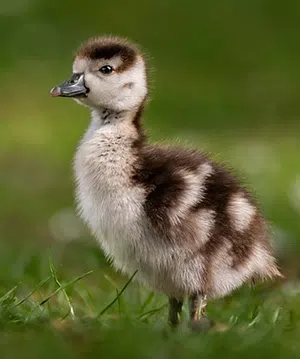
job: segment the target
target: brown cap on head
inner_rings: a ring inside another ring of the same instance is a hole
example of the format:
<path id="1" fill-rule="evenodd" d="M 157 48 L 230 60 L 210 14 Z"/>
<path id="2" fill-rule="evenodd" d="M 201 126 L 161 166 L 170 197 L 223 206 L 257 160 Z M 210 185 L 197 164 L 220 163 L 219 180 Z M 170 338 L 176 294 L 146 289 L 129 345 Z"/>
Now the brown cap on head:
<path id="1" fill-rule="evenodd" d="M 101 59 L 108 59 L 112 58 L 116 56 L 120 56 L 122 60 L 122 64 L 116 70 L 120 72 L 124 71 L 133 65 L 137 57 L 140 53 L 135 45 L 129 43 L 126 39 L 113 37 L 96 37 L 90 39 L 79 47 L 75 56 L 81 58 L 85 58 L 94 60 Z"/>

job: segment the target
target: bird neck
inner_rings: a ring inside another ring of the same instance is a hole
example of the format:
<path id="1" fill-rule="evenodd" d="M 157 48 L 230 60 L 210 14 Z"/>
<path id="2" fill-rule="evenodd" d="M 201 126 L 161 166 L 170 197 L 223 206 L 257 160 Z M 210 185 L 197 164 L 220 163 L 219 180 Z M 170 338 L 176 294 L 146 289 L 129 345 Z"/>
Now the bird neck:
<path id="1" fill-rule="evenodd" d="M 130 135 L 133 139 L 136 145 L 141 145 L 145 143 L 146 139 L 142 123 L 142 117 L 144 110 L 144 100 L 139 106 L 131 110 L 116 111 L 112 109 L 106 108 L 101 108 L 93 109 L 91 113 L 91 123 L 87 132 L 91 135 L 96 131 L 101 129 L 106 130 L 111 130 L 122 135 Z"/>
<path id="2" fill-rule="evenodd" d="M 98 128 L 106 126 L 117 126 L 123 122 L 123 121 L 131 116 L 131 111 L 123 110 L 125 111 L 117 111 L 112 109 L 106 108 L 97 108 L 92 110 L 91 116 L 92 120 L 93 123 L 97 124 Z"/>

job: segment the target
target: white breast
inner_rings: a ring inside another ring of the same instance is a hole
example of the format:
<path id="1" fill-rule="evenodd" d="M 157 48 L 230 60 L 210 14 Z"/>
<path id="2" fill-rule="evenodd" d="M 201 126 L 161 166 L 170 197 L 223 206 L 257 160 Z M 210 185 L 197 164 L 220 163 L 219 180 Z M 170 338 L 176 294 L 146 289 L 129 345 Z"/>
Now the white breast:
<path id="1" fill-rule="evenodd" d="M 127 272 L 135 265 L 133 258 L 136 244 L 140 241 L 141 231 L 141 220 L 143 216 L 144 189 L 132 185 L 131 180 L 132 167 L 135 159 L 131 152 L 131 146 L 128 142 L 133 140 L 116 132 L 110 126 L 105 126 L 86 136 L 79 147 L 75 159 L 75 171 L 77 182 L 77 197 L 80 214 L 92 231 L 100 243 L 106 255 L 114 259 L 114 263 L 117 268 Z"/>

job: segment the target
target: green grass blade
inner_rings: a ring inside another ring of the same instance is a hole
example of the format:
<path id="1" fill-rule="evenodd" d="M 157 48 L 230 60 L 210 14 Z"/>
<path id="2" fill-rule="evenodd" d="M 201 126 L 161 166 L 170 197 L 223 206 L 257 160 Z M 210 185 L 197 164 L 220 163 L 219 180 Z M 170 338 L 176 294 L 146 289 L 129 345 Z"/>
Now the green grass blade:
<path id="1" fill-rule="evenodd" d="M 116 292 L 116 296 L 118 299 L 117 298 L 118 306 L 118 310 L 120 316 L 121 314 L 121 306 L 122 308 L 121 298 L 119 294 L 119 290 L 116 282 L 111 279 L 110 276 L 106 275 L 104 275 L 104 278 L 115 288 Z"/>
<path id="2" fill-rule="evenodd" d="M 46 303 L 53 297 L 58 293 L 68 287 L 72 285 L 78 281 L 91 274 L 95 271 L 91 270 L 77 277 L 71 281 L 62 285 L 55 291 L 50 295 L 39 303 L 40 305 L 44 305 Z"/>
<path id="3" fill-rule="evenodd" d="M 104 308 L 101 311 L 96 317 L 97 318 L 101 317 L 112 305 L 118 301 L 120 297 L 126 289 L 131 282 L 135 276 L 137 272 L 137 270 L 136 270 L 123 287 L 119 292 L 115 298 Z"/>
<path id="4" fill-rule="evenodd" d="M 167 304 L 163 304 L 163 305 L 157 308 L 150 310 L 149 311 L 142 314 L 138 316 L 138 319 L 141 319 L 146 317 L 150 317 L 155 314 L 159 312 L 167 306 Z"/>
<path id="5" fill-rule="evenodd" d="M 0 298 L 0 303 L 8 297 L 10 297 L 8 296 L 15 292 L 19 285 L 17 285 L 15 286 L 7 292 L 1 297 Z"/>
<path id="6" fill-rule="evenodd" d="M 140 312 L 143 313 L 146 308 L 152 301 L 155 295 L 155 293 L 154 292 L 150 292 L 149 294 L 142 305 L 140 309 Z"/>
<path id="7" fill-rule="evenodd" d="M 48 276 L 38 283 L 34 289 L 26 296 L 22 299 L 13 305 L 12 308 L 13 308 L 22 304 L 27 300 L 41 287 L 50 279 L 51 279 L 51 276 Z"/>
<path id="8" fill-rule="evenodd" d="M 57 272 L 55 268 L 52 259 L 51 254 L 50 252 L 48 259 L 49 263 L 50 271 L 55 282 L 59 288 L 62 287 L 62 286 L 57 276 Z M 63 294 L 66 300 L 69 307 L 69 311 L 68 312 L 64 317 L 65 319 L 70 313 L 73 319 L 75 318 L 75 314 L 74 309 L 71 302 L 70 298 L 67 293 L 63 288 L 62 290 Z"/>

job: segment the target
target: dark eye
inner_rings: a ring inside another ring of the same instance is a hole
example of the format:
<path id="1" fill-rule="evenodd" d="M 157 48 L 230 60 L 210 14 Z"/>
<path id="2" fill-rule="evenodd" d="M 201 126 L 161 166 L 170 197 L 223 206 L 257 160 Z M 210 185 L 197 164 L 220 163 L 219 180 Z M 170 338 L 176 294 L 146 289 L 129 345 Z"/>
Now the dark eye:
<path id="1" fill-rule="evenodd" d="M 106 65 L 102 67 L 99 69 L 100 72 L 104 74 L 108 74 L 112 73 L 113 69 L 112 66 L 108 65 Z"/>

